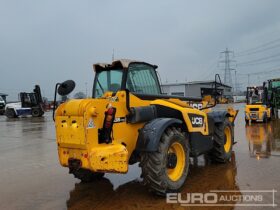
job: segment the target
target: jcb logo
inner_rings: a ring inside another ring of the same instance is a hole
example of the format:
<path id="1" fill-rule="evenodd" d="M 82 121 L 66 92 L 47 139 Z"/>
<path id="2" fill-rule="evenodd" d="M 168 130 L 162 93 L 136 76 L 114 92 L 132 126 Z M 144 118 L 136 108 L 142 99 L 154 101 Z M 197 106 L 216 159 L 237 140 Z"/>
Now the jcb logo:
<path id="1" fill-rule="evenodd" d="M 192 124 L 195 125 L 203 125 L 203 121 L 202 117 L 193 117 L 192 120 Z"/>
<path id="2" fill-rule="evenodd" d="M 200 115 L 194 114 L 188 114 L 189 117 L 192 125 L 194 127 L 203 127 L 204 121 L 204 117 Z"/>
<path id="3" fill-rule="evenodd" d="M 191 104 L 192 107 L 196 109 L 202 109 L 203 108 L 203 104 L 199 103 L 199 104 L 192 103 L 194 104 Z"/>

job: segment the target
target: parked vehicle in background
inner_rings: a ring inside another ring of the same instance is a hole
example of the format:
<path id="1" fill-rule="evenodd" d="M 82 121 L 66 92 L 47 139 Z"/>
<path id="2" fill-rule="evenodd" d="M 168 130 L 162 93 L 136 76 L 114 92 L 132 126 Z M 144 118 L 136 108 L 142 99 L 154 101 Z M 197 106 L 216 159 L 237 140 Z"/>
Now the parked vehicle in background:
<path id="1" fill-rule="evenodd" d="M 22 92 L 19 94 L 20 100 L 20 102 L 14 103 L 8 103 L 5 108 L 5 115 L 9 118 L 14 118 L 20 116 L 32 115 L 34 117 L 41 117 L 44 113 L 43 106 L 43 102 L 41 94 L 40 86 L 39 85 L 35 85 L 34 91 L 30 93 Z"/>
<path id="2" fill-rule="evenodd" d="M 3 98 L 0 96 L 0 115 L 4 114 L 5 112 L 5 106 L 6 104 Z"/>
<path id="3" fill-rule="evenodd" d="M 273 116 L 276 118 L 280 118 L 280 78 L 276 79 L 271 79 L 264 83 L 264 86 L 266 86 L 268 91 L 268 102 L 272 108 Z"/>
<path id="4" fill-rule="evenodd" d="M 267 103 L 267 90 L 262 86 L 256 86 L 252 87 L 247 87 L 246 97 L 247 101 L 247 103 L 245 107 L 245 119 L 246 123 L 249 123 L 249 121 L 263 122 L 267 122 L 271 117 L 271 109 L 269 105 Z"/>

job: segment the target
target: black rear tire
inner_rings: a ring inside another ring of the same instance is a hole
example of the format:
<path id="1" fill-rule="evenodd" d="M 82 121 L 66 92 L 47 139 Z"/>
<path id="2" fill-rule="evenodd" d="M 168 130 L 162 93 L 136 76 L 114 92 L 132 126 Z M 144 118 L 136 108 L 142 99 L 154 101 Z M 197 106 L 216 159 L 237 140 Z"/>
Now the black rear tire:
<path id="1" fill-rule="evenodd" d="M 92 182 L 96 180 L 101 179 L 104 175 L 104 173 L 97 172 L 93 172 L 87 169 L 84 169 L 80 168 L 80 169 L 73 171 L 73 173 L 74 177 L 79 179 L 83 182 L 87 183 Z"/>
<path id="2" fill-rule="evenodd" d="M 224 163 L 230 160 L 232 151 L 232 147 L 234 139 L 233 136 L 233 132 L 232 123 L 227 119 L 225 119 L 225 121 L 221 123 L 217 123 L 215 124 L 213 148 L 210 152 L 210 156 L 213 161 L 215 162 Z"/>
<path id="3" fill-rule="evenodd" d="M 144 180 L 144 184 L 148 186 L 150 190 L 159 195 L 164 195 L 169 192 L 176 192 L 182 187 L 186 180 L 188 174 L 189 168 L 189 154 L 190 152 L 188 139 L 184 133 L 180 129 L 173 127 L 166 129 L 161 138 L 156 152 L 146 152 L 141 154 L 140 166 L 142 169 L 142 176 Z"/>
<path id="4" fill-rule="evenodd" d="M 7 108 L 5 111 L 5 113 L 6 117 L 11 118 L 15 118 L 16 116 L 16 114 L 14 110 L 10 108 Z"/>
<path id="5" fill-rule="evenodd" d="M 40 108 L 32 108 L 31 113 L 32 116 L 34 117 L 38 117 L 42 116 L 41 113 L 42 112 Z"/>

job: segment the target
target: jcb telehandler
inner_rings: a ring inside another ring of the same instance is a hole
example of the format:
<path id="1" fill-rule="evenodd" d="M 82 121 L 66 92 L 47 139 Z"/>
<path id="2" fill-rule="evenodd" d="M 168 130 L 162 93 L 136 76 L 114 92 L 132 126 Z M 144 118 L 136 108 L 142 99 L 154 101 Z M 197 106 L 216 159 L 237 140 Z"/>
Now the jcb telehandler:
<path id="1" fill-rule="evenodd" d="M 234 138 L 234 121 L 238 111 L 232 109 L 221 111 L 212 111 L 205 107 L 198 109 L 191 107 L 190 103 L 202 101 L 200 99 L 170 96 L 162 94 L 156 70 L 157 66 L 142 62 L 127 60 L 120 60 L 107 64 L 94 64 L 95 76 L 93 90 L 93 99 L 70 100 L 62 104 L 56 109 L 54 117 L 55 123 L 59 158 L 61 165 L 69 168 L 69 172 L 82 181 L 87 182 L 103 176 L 106 173 L 127 173 L 129 164 L 140 162 L 144 181 L 152 191 L 161 194 L 177 191 L 183 186 L 188 174 L 190 162 L 190 156 L 197 156 L 207 152 L 213 160 L 224 163 L 230 160 Z M 55 90 L 55 99 L 57 91 L 60 95 L 68 95 L 74 88 L 75 84 L 71 79 L 63 83 L 57 83 Z"/>

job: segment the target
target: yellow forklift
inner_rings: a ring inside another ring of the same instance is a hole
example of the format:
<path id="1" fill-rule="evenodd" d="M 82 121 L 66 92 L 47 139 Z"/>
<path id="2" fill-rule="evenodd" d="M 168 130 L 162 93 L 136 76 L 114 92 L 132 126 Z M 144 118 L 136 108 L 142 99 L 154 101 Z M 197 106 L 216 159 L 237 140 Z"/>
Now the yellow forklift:
<path id="1" fill-rule="evenodd" d="M 245 120 L 246 124 L 250 123 L 251 122 L 262 122 L 266 123 L 267 121 L 271 119 L 271 109 L 269 105 L 267 103 L 267 89 L 262 86 L 250 86 L 252 87 L 247 87 L 246 97 L 246 101 L 247 103 L 245 107 Z"/>

